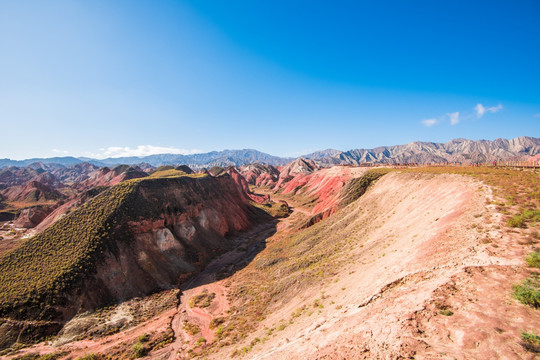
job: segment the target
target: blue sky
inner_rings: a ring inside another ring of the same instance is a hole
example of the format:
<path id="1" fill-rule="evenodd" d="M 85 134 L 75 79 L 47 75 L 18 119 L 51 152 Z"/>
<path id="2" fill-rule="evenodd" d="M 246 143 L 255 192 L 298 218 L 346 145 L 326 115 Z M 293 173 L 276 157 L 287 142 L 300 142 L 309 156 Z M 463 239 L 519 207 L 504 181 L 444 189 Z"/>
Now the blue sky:
<path id="1" fill-rule="evenodd" d="M 0 0 L 0 156 L 16 159 L 65 155 L 98 157 L 172 152 L 183 153 L 228 149 L 253 148 L 276 155 L 293 156 L 327 148 L 343 150 L 409 143 L 414 140 L 444 142 L 454 138 L 489 139 L 540 135 L 540 3 L 536 1 L 270 1 L 53 1 Z"/>

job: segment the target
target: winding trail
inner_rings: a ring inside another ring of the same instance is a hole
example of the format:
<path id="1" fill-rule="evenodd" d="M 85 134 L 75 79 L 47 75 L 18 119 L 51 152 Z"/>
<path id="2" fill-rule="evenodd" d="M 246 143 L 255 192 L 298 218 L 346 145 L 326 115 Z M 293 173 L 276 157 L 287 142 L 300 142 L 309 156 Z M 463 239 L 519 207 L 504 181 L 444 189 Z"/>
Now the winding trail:
<path id="1" fill-rule="evenodd" d="M 225 315 L 229 307 L 227 299 L 227 290 L 223 283 L 226 278 L 249 263 L 265 246 L 266 239 L 273 235 L 276 230 L 276 221 L 271 221 L 257 226 L 237 236 L 234 241 L 236 245 L 235 249 L 223 254 L 214 260 L 200 273 L 196 275 L 180 287 L 181 293 L 179 304 L 171 322 L 171 327 L 174 333 L 174 342 L 165 348 L 152 353 L 150 358 L 175 360 L 179 358 L 179 354 L 184 352 L 195 344 L 199 338 L 204 337 L 207 343 L 213 341 L 215 337 L 214 332 L 209 326 L 212 319 L 216 317 Z M 206 289 L 210 293 L 214 293 L 215 297 L 209 307 L 203 308 L 196 307 L 191 308 L 188 304 L 191 297 L 200 293 Z M 184 321 L 197 325 L 201 332 L 190 336 L 184 329 Z"/>

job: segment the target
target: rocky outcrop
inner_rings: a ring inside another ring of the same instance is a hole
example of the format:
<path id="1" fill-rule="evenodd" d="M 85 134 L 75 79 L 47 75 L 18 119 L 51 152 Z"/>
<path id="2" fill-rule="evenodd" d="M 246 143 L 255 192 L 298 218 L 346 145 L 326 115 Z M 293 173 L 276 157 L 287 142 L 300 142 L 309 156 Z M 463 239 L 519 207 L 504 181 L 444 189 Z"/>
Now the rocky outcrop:
<path id="1" fill-rule="evenodd" d="M 27 228 L 33 228 L 39 224 L 53 211 L 54 207 L 50 206 L 34 206 L 34 207 L 23 209 L 20 213 L 15 223 L 16 227 Z"/>
<path id="2" fill-rule="evenodd" d="M 104 186 L 99 186 L 83 192 L 65 201 L 61 201 L 51 208 L 52 210 L 48 215 L 33 228 L 33 233 L 36 234 L 42 231 L 57 221 L 71 212 L 79 208 L 89 200 L 96 196 L 106 189 Z"/>
<path id="3" fill-rule="evenodd" d="M 120 165 L 112 169 L 105 167 L 101 168 L 90 174 L 86 180 L 77 185 L 77 188 L 84 189 L 89 189 L 98 186 L 108 186 L 115 185 L 126 180 L 146 177 L 149 175 L 139 168 L 126 165 Z"/>
<path id="4" fill-rule="evenodd" d="M 274 188 L 276 191 L 284 187 L 290 181 L 294 179 L 296 180 L 297 186 L 302 186 L 306 184 L 305 179 L 307 175 L 312 173 L 318 169 L 319 169 L 318 165 L 312 160 L 300 158 L 283 167 L 280 171 L 279 179 Z"/>
<path id="5" fill-rule="evenodd" d="M 254 185 L 260 187 L 274 187 L 277 182 L 279 178 L 280 173 L 278 169 L 272 165 L 256 164 L 249 164 L 239 168 L 239 171 L 246 180 L 250 185 Z"/>
<path id="6" fill-rule="evenodd" d="M 33 202 L 54 201 L 62 199 L 65 197 L 64 195 L 52 187 L 35 180 L 31 180 L 24 185 L 14 186 L 8 188 L 2 191 L 2 195 L 9 201 L 27 202 Z"/>
<path id="7" fill-rule="evenodd" d="M 187 174 L 193 174 L 194 172 L 189 166 L 185 165 L 179 165 L 181 166 L 177 166 L 175 169 L 183 172 Z"/>
<path id="8" fill-rule="evenodd" d="M 253 193 L 250 189 L 247 181 L 234 167 L 230 167 L 227 172 L 234 180 L 240 188 L 244 194 L 245 194 L 253 201 L 257 203 L 262 204 L 270 200 L 270 195 L 261 195 Z"/>

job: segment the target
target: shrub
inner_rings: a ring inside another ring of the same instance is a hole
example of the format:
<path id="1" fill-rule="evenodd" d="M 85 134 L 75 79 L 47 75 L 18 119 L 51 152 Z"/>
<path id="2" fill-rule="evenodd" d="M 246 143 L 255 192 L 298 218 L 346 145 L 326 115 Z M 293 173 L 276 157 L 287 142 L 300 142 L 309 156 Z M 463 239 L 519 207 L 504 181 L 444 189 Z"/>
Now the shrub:
<path id="1" fill-rule="evenodd" d="M 522 216 L 518 215 L 515 215 L 507 221 L 507 226 L 512 227 L 518 228 L 522 228 L 526 227 L 525 221 Z"/>
<path id="2" fill-rule="evenodd" d="M 513 286 L 513 293 L 514 297 L 522 303 L 528 305 L 532 306 L 536 308 L 540 307 L 540 282 L 537 276 L 535 276 L 526 279 L 520 284 Z"/>
<path id="3" fill-rule="evenodd" d="M 537 335 L 533 333 L 527 333 L 523 332 L 521 333 L 522 345 L 528 350 L 534 352 L 540 352 L 540 336 Z"/>
<path id="4" fill-rule="evenodd" d="M 100 356 L 93 353 L 91 353 L 81 357 L 80 357 L 75 360 L 99 360 L 101 358 Z"/>
<path id="5" fill-rule="evenodd" d="M 188 321 L 184 321 L 184 329 L 188 334 L 193 336 L 201 331 L 199 326 L 195 324 L 189 323 Z"/>
<path id="6" fill-rule="evenodd" d="M 439 311 L 440 314 L 446 316 L 452 316 L 454 314 L 451 310 L 447 309 L 443 309 Z"/>
<path id="7" fill-rule="evenodd" d="M 540 250 L 532 253 L 526 258 L 526 263 L 527 261 L 528 266 L 533 267 L 539 268 L 540 266 Z"/>
<path id="8" fill-rule="evenodd" d="M 223 324 L 225 322 L 225 318 L 221 317 L 218 317 L 214 318 L 210 321 L 209 328 L 212 329 L 216 328 Z"/>
<path id="9" fill-rule="evenodd" d="M 526 223 L 529 222 L 536 222 L 540 221 L 540 210 L 534 209 L 529 209 L 525 210 L 520 214 L 515 215 L 507 221 L 507 225 L 511 227 L 518 227 L 522 228 L 526 227 Z"/>
<path id="10" fill-rule="evenodd" d="M 148 349 L 143 343 L 139 342 L 138 342 L 133 345 L 132 349 L 135 357 L 138 358 L 145 356 L 148 352 Z"/>
<path id="11" fill-rule="evenodd" d="M 215 293 L 209 293 L 207 289 L 204 289 L 202 292 L 192 297 L 189 301 L 189 305 L 191 308 L 196 307 L 204 308 L 205 307 L 209 307 L 215 297 Z"/>

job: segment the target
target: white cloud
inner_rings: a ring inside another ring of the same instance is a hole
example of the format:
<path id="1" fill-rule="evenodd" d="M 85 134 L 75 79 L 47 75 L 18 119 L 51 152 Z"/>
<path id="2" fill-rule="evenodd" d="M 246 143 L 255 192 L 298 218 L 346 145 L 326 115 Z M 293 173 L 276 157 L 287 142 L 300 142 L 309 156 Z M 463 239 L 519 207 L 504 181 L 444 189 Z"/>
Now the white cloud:
<path id="1" fill-rule="evenodd" d="M 437 119 L 431 118 L 433 119 L 428 119 L 422 120 L 422 122 L 426 127 L 430 127 L 434 125 L 438 122 Z"/>
<path id="2" fill-rule="evenodd" d="M 164 147 L 148 145 L 140 145 L 135 148 L 125 147 L 116 147 L 116 146 L 105 148 L 100 148 L 100 153 L 92 153 L 88 152 L 84 155 L 98 159 L 124 157 L 141 157 L 159 154 L 169 154 L 188 155 L 202 152 L 201 150 L 195 149 L 190 150 L 186 149 L 181 149 L 173 147 Z"/>
<path id="3" fill-rule="evenodd" d="M 536 118 L 540 118 L 540 113 L 536 114 L 533 116 Z"/>
<path id="4" fill-rule="evenodd" d="M 495 113 L 499 111 L 504 108 L 503 107 L 502 104 L 498 104 L 497 106 L 489 107 L 485 107 L 481 104 L 479 102 L 474 108 L 474 109 L 476 112 L 478 118 L 481 118 L 484 114 L 488 112 Z"/>
<path id="5" fill-rule="evenodd" d="M 56 149 L 52 149 L 52 153 L 53 152 L 57 154 L 65 155 L 69 154 L 69 151 Z"/>
<path id="6" fill-rule="evenodd" d="M 460 114 L 459 112 L 456 112 L 452 113 L 447 113 L 448 118 L 449 117 L 451 125 L 455 125 L 459 123 L 460 119 L 460 117 L 459 119 Z"/>

